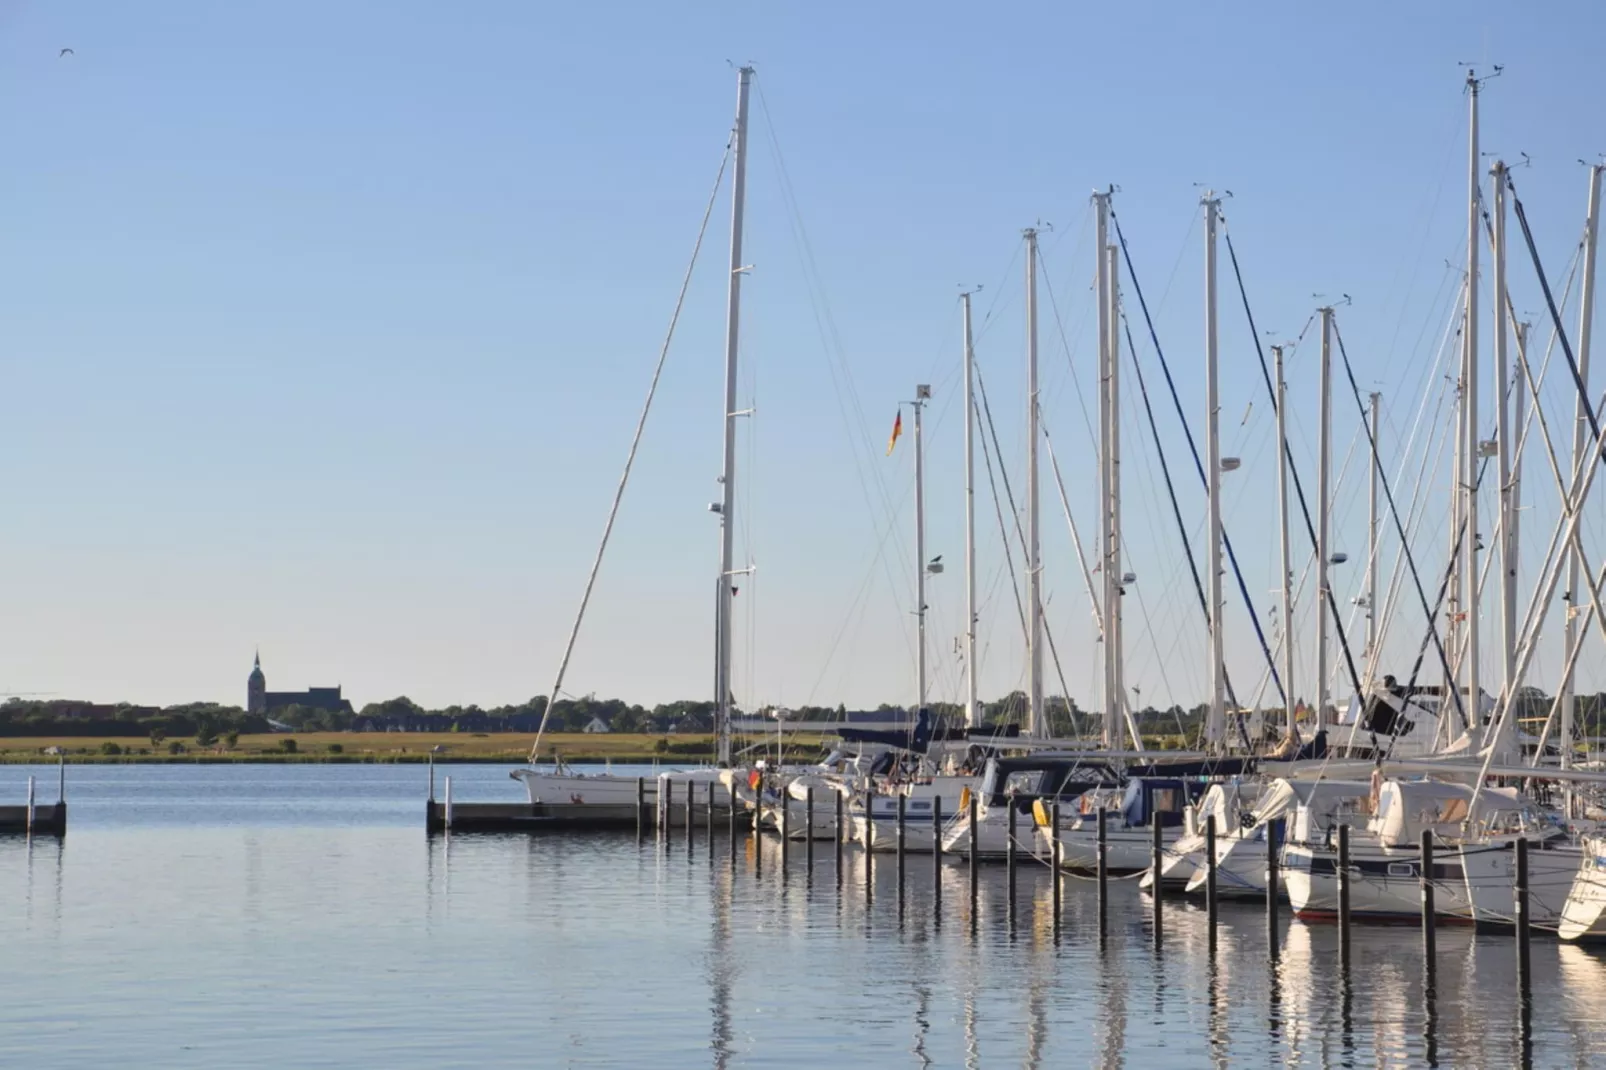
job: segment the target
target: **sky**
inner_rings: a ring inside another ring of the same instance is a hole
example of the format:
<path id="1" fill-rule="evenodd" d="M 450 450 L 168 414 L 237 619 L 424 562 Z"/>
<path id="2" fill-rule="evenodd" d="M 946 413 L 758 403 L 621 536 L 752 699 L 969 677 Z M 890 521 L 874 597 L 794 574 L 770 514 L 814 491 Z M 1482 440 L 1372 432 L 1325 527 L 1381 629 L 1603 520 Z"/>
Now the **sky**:
<path id="1" fill-rule="evenodd" d="M 1586 169 L 1606 146 L 1596 84 L 1606 15 L 1593 3 L 1547 4 L 1544 19 L 1495 3 L 1307 5 L 834 4 L 244 3 L 0 0 L 0 369 L 7 406 L 0 480 L 0 692 L 147 703 L 239 701 L 256 650 L 273 689 L 340 684 L 357 704 L 404 694 L 427 706 L 518 702 L 549 691 L 733 122 L 737 63 L 755 64 L 746 245 L 737 513 L 741 565 L 734 682 L 739 702 L 862 706 L 914 700 L 912 441 L 884 455 L 892 420 L 919 382 L 934 386 L 925 422 L 928 552 L 948 564 L 927 597 L 932 699 L 963 695 L 963 450 L 958 292 L 977 285 L 977 356 L 1017 508 L 1026 483 L 1022 227 L 1039 226 L 1041 404 L 1082 539 L 1097 529 L 1091 191 L 1114 185 L 1116 213 L 1193 433 L 1203 434 L 1204 191 L 1219 190 L 1262 342 L 1287 341 L 1292 451 L 1315 495 L 1317 305 L 1332 302 L 1361 391 L 1384 394 L 1383 452 L 1429 589 L 1447 558 L 1444 347 L 1464 269 L 1467 195 L 1465 63 L 1500 72 L 1482 91 L 1483 149 L 1508 160 L 1558 299 L 1584 223 Z M 564 692 L 655 702 L 711 696 L 723 362 L 728 185 L 713 215 Z M 1127 352 L 1122 410 L 1127 683 L 1141 704 L 1204 699 L 1207 635 Z M 1276 449 L 1257 352 L 1223 246 L 1219 282 L 1222 452 L 1243 462 L 1225 477 L 1225 517 L 1253 604 L 1229 580 L 1224 640 L 1238 698 L 1273 703 L 1251 618 L 1277 636 Z M 1042 481 L 1045 612 L 1059 656 L 1046 690 L 1100 703 L 1099 639 L 1047 460 Z M 1025 656 L 992 493 L 978 489 L 979 688 L 985 698 L 1025 686 Z M 1340 375 L 1334 415 L 1334 594 L 1352 615 L 1366 560 L 1365 458 L 1353 396 Z M 1122 292 L 1191 547 L 1202 555 L 1205 500 L 1127 277 Z M 1538 444 L 1523 466 L 1521 603 L 1539 574 L 1560 498 Z M 1384 629 L 1385 670 L 1406 677 L 1424 631 L 1408 585 Z M 1518 314 L 1548 323 L 1526 247 L 1512 223 L 1510 283 Z M 1315 694 L 1310 580 L 1293 618 L 1302 697 Z M 1481 422 L 1493 427 L 1491 284 L 1485 252 Z M 1540 392 L 1559 442 L 1570 432 L 1572 389 L 1560 371 Z M 1562 663 L 1551 625 L 1527 681 L 1550 689 Z M 1600 545 L 1604 510 L 1592 502 L 1583 534 Z M 1483 673 L 1498 679 L 1503 651 L 1485 639 Z M 1392 534 L 1380 552 L 1384 585 L 1397 573 Z M 1502 627 L 1497 599 L 1478 618 L 1487 637 Z M 1311 551 L 1296 522 L 1296 574 Z"/>

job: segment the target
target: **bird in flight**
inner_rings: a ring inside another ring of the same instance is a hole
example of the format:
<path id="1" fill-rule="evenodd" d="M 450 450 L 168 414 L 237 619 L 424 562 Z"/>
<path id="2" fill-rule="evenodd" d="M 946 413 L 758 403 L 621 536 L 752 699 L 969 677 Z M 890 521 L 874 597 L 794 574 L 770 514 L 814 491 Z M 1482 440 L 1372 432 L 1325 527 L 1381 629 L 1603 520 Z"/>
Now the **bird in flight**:
<path id="1" fill-rule="evenodd" d="M 58 58 L 64 58 L 70 55 L 75 55 L 73 48 L 62 48 L 59 53 Z"/>

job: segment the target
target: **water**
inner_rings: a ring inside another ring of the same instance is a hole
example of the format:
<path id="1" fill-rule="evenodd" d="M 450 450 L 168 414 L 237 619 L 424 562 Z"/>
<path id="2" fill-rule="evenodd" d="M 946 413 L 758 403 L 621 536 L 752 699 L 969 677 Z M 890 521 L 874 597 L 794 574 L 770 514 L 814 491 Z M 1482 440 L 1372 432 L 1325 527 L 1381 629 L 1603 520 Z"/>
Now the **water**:
<path id="1" fill-rule="evenodd" d="M 1213 964 L 1202 909 L 1166 901 L 1162 950 L 1153 948 L 1149 901 L 1129 881 L 1116 883 L 1102 948 L 1092 883 L 1067 879 L 1058 942 L 1045 873 L 1021 870 L 1015 923 L 1009 923 L 1003 870 L 985 867 L 973 919 L 964 864 L 948 863 L 936 913 L 930 856 L 911 856 L 901 903 L 891 856 L 878 856 L 868 905 L 862 856 L 849 848 L 839 885 L 830 843 L 817 844 L 812 876 L 796 844 L 783 881 L 777 842 L 765 840 L 761 873 L 745 838 L 733 872 L 722 834 L 710 863 L 706 842 L 637 845 L 632 834 L 426 838 L 423 828 L 424 769 L 416 766 L 163 766 L 70 768 L 71 831 L 65 841 L 0 839 L 0 1064 L 30 1068 L 255 1067 L 852 1067 L 1593 1065 L 1606 1059 L 1606 960 L 1582 948 L 1535 941 L 1533 1002 L 1524 1034 L 1512 939 L 1441 928 L 1437 974 L 1429 992 L 1414 928 L 1357 928 L 1353 974 L 1339 971 L 1334 928 L 1283 919 L 1273 960 L 1262 909 L 1224 903 Z M 458 799 L 519 799 L 505 767 L 448 765 Z M 28 769 L 0 766 L 0 801 L 21 801 Z M 55 770 L 41 768 L 41 799 L 54 799 Z"/>

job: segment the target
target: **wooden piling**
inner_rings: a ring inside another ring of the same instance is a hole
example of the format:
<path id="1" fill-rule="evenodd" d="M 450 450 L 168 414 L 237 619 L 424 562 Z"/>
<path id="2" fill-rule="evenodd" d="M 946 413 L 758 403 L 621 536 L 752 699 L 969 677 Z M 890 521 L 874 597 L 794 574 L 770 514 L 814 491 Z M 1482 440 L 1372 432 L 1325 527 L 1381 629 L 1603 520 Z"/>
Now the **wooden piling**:
<path id="1" fill-rule="evenodd" d="M 1215 947 L 1218 919 L 1218 873 L 1216 816 L 1212 813 L 1207 815 L 1205 831 L 1207 867 L 1206 876 L 1206 900 L 1209 942 L 1211 947 Z M 1160 873 L 1156 871 L 1153 882 L 1155 893 L 1159 894 L 1161 886 Z"/>
<path id="2" fill-rule="evenodd" d="M 659 834 L 667 847 L 672 823 L 671 819 L 673 803 L 673 780 L 660 776 L 657 781 L 658 787 L 658 806 Z"/>
<path id="3" fill-rule="evenodd" d="M 705 827 L 707 843 L 707 851 L 709 862 L 713 861 L 715 854 L 715 784 L 712 780 L 707 783 L 706 798 L 706 822 Z"/>
<path id="4" fill-rule="evenodd" d="M 1279 872 L 1280 864 L 1278 826 L 1277 821 L 1267 821 L 1265 829 L 1266 855 L 1266 908 L 1268 940 L 1268 947 L 1275 953 L 1278 937 L 1279 888 L 1280 881 Z"/>
<path id="5" fill-rule="evenodd" d="M 835 865 L 839 883 L 841 878 L 843 858 L 843 846 L 846 833 L 846 823 L 844 815 L 845 799 L 841 790 L 834 791 L 835 798 L 834 803 L 834 835 Z"/>
<path id="6" fill-rule="evenodd" d="M 1434 867 L 1434 849 L 1431 830 L 1425 829 L 1421 832 L 1420 847 L 1420 865 L 1421 917 L 1424 955 L 1431 965 L 1436 958 L 1436 911 L 1433 879 Z"/>
<path id="7" fill-rule="evenodd" d="M 1159 815 L 1151 809 L 1150 818 L 1152 833 L 1151 856 L 1151 866 L 1157 878 L 1163 864 L 1163 830 Z M 1152 887 L 1153 931 L 1154 944 L 1157 949 L 1161 946 L 1163 939 L 1162 897 L 1158 878 Z"/>
<path id="8" fill-rule="evenodd" d="M 1530 979 L 1530 892 L 1529 843 L 1526 837 L 1517 839 L 1515 846 L 1515 920 L 1518 960 L 1518 976 L 1519 998 L 1528 999 Z"/>
<path id="9" fill-rule="evenodd" d="M 806 866 L 811 873 L 814 865 L 814 838 L 813 834 L 815 822 L 814 787 L 811 783 L 806 787 L 805 806 L 806 828 Z"/>
<path id="10" fill-rule="evenodd" d="M 1060 824 L 1060 801 L 1056 798 L 1052 805 L 1050 816 L 1052 835 L 1050 857 L 1051 879 L 1051 897 L 1054 931 L 1057 936 L 1060 924 L 1062 900 L 1062 847 L 1059 836 Z"/>
<path id="11" fill-rule="evenodd" d="M 688 780 L 686 787 L 686 797 L 684 806 L 685 832 L 685 842 L 689 862 L 691 850 L 693 846 L 695 822 L 694 817 L 695 783 Z"/>
<path id="12" fill-rule="evenodd" d="M 636 832 L 637 842 L 640 843 L 644 838 L 646 822 L 645 777 L 638 777 L 636 785 Z"/>
<path id="13" fill-rule="evenodd" d="M 968 812 L 969 830 L 968 860 L 969 864 L 969 892 L 972 918 L 974 921 L 979 894 L 979 846 L 977 833 L 978 815 L 978 792 L 972 791 L 969 796 Z"/>
<path id="14" fill-rule="evenodd" d="M 866 829 L 863 854 L 865 866 L 865 895 L 867 904 L 872 900 L 874 886 L 874 857 L 873 846 L 875 824 L 872 806 L 874 793 L 867 787 L 865 794 L 864 806 Z"/>
<path id="15" fill-rule="evenodd" d="M 1096 815 L 1097 837 L 1096 867 L 1098 912 L 1101 934 L 1107 921 L 1108 894 L 1107 831 L 1107 811 L 1101 804 Z"/>
<path id="16" fill-rule="evenodd" d="M 1017 881 L 1016 865 L 1017 861 L 1017 811 L 1012 799 L 1008 811 L 1006 853 L 1006 868 L 1007 902 L 1008 914 L 1013 918 L 1016 903 Z"/>
<path id="17" fill-rule="evenodd" d="M 933 907 L 934 917 L 940 916 L 943 868 L 942 863 L 942 810 L 941 797 L 934 794 L 932 802 L 933 870 Z"/>
<path id="18" fill-rule="evenodd" d="M 907 795 L 900 793 L 897 798 L 896 833 L 896 870 L 899 895 L 902 899 L 905 880 L 906 824 L 906 813 Z"/>
<path id="19" fill-rule="evenodd" d="M 1351 942 L 1351 887 L 1349 826 L 1341 823 L 1338 828 L 1338 899 L 1337 918 L 1339 929 L 1339 947 L 1341 963 L 1347 968 L 1350 964 Z"/>
<path id="20" fill-rule="evenodd" d="M 781 841 L 780 852 L 781 872 L 784 878 L 789 857 L 789 848 L 791 827 L 790 822 L 790 793 L 789 786 L 782 788 L 781 801 L 780 834 Z"/>
<path id="21" fill-rule="evenodd" d="M 435 800 L 435 766 L 433 754 L 430 754 L 428 760 L 428 802 L 433 804 Z"/>
<path id="22" fill-rule="evenodd" d="M 444 779 L 444 826 L 449 832 L 453 824 L 453 813 L 451 777 L 447 775 Z M 30 781 L 30 813 L 32 808 L 31 804 L 32 786 Z"/>
<path id="23" fill-rule="evenodd" d="M 31 836 L 34 829 L 36 813 L 36 783 L 34 775 L 28 777 L 27 788 L 26 833 Z"/>

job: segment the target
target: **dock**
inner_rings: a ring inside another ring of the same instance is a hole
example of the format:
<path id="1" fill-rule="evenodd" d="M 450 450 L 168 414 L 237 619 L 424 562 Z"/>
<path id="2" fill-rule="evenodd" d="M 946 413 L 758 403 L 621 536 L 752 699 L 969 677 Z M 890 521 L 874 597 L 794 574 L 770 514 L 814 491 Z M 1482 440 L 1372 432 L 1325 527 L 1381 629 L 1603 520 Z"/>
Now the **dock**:
<path id="1" fill-rule="evenodd" d="M 65 764 L 63 758 L 58 764 L 58 799 L 53 803 L 39 803 L 36 798 L 36 780 L 29 776 L 26 802 L 20 805 L 0 805 L 0 834 L 25 835 L 53 835 L 59 837 L 65 836 L 67 820 L 67 804 L 65 800 Z"/>
<path id="2" fill-rule="evenodd" d="M 656 787 L 649 795 L 648 784 L 655 778 L 637 777 L 637 801 L 613 804 L 581 803 L 482 802 L 454 801 L 450 776 L 444 778 L 444 798 L 437 800 L 434 760 L 430 761 L 429 792 L 426 804 L 425 827 L 429 835 L 447 832 L 518 832 L 531 833 L 663 829 L 687 827 L 688 819 L 694 827 L 729 826 L 751 829 L 754 815 L 749 808 L 739 805 L 733 823 L 729 797 L 712 801 L 709 794 L 698 795 L 687 808 L 685 800 L 657 800 Z"/>

